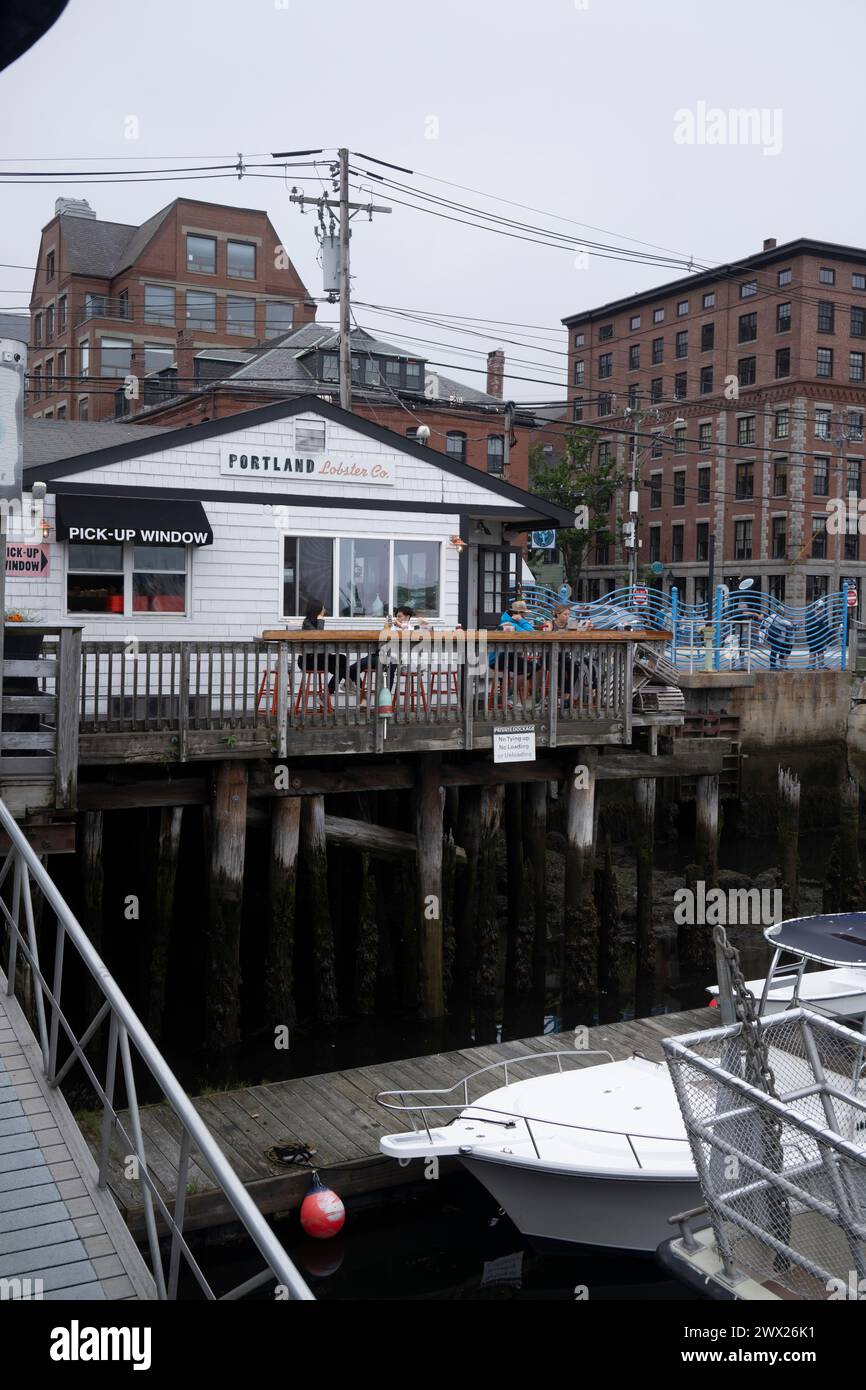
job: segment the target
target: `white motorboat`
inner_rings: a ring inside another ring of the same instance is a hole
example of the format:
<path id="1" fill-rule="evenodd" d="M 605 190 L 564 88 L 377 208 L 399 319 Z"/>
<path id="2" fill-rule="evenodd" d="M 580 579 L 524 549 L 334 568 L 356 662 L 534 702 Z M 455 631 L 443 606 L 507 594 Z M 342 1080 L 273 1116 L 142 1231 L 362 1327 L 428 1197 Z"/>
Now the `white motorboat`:
<path id="1" fill-rule="evenodd" d="M 524 1236 L 541 1245 L 552 1243 L 651 1253 L 665 1236 L 670 1212 L 696 1203 L 700 1189 L 676 1098 L 666 1067 L 639 1056 L 615 1063 L 608 1053 L 570 1052 L 535 1053 L 483 1068 L 443 1091 L 385 1092 L 377 1098 L 387 1109 L 406 1114 L 422 1127 L 382 1138 L 381 1151 L 400 1161 L 456 1156 L 495 1198 Z M 509 1082 L 509 1068 L 541 1062 L 558 1064 L 554 1074 Z M 469 1103 L 470 1087 L 486 1083 L 491 1072 L 504 1069 L 505 1084 Z M 608 1056 L 609 1062 L 572 1069 L 563 1065 L 589 1056 Z M 457 1113 L 450 1123 L 436 1124 L 446 1112 Z"/>
<path id="2" fill-rule="evenodd" d="M 840 1019 L 866 1018 L 866 911 L 789 919 L 766 928 L 763 935 L 775 951 L 767 978 L 747 981 L 746 985 L 759 1002 L 759 1013 L 769 1016 L 801 1005 Z M 714 1000 L 718 998 L 718 985 L 707 988 Z M 808 961 L 826 968 L 806 971 Z M 786 956 L 795 958 L 783 964 Z"/>

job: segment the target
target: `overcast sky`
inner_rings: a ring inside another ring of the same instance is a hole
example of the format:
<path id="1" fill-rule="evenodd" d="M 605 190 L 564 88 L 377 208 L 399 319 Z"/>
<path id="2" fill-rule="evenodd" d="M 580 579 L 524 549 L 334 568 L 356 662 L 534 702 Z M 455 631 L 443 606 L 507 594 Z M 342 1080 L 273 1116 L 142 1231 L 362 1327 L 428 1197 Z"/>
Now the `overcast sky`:
<path id="1" fill-rule="evenodd" d="M 711 263 L 759 251 L 764 238 L 808 235 L 856 245 L 866 243 L 862 166 L 863 68 L 866 9 L 861 0 L 728 0 L 722 7 L 691 0 L 437 0 L 433 5 L 410 0 L 151 0 L 143 7 L 96 0 L 72 0 L 56 26 L 0 78 L 4 100 L 0 155 L 3 171 L 62 168 L 75 156 L 109 168 L 165 164 L 166 157 L 235 156 L 340 144 L 413 169 L 415 186 L 562 231 L 623 244 L 628 237 Z M 375 303 L 557 328 L 561 316 L 664 282 L 678 273 L 523 242 L 442 220 L 394 203 L 391 215 L 356 221 L 352 244 L 354 298 Z M 41 230 L 60 194 L 87 197 L 102 219 L 138 223 L 179 194 L 266 209 L 312 294 L 322 293 L 311 216 L 302 217 L 279 179 L 243 179 L 86 186 L 62 175 L 37 188 L 4 187 L 3 260 L 32 267 Z M 564 355 L 504 343 L 508 355 L 538 364 L 512 367 L 508 392 L 517 400 L 551 399 L 563 390 L 522 376 L 564 383 Z M 707 143 L 699 106 L 708 111 L 763 110 L 764 130 L 753 143 Z M 405 330 L 449 345 L 426 349 L 428 358 L 458 365 L 466 382 L 484 385 L 456 344 L 486 349 L 498 343 L 461 338 L 451 330 L 404 325 Z M 26 307 L 31 277 L 27 270 L 4 269 L 2 307 Z M 532 214 L 429 180 L 434 177 L 541 209 Z M 357 309 L 359 322 L 385 336 L 397 336 L 395 321 Z M 564 354 L 563 331 L 543 340 Z"/>

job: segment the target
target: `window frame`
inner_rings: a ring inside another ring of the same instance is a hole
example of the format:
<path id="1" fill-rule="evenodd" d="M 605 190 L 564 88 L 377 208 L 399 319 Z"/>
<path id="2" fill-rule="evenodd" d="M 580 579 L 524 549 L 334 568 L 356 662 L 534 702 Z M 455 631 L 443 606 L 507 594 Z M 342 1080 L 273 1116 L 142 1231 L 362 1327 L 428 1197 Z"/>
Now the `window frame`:
<path id="1" fill-rule="evenodd" d="M 388 547 L 388 596 L 382 596 L 386 612 L 393 612 L 395 580 L 395 545 L 422 543 L 437 547 L 437 609 L 435 613 L 423 613 L 431 623 L 442 621 L 445 598 L 446 570 L 445 542 L 442 538 L 403 533 L 389 535 L 357 533 L 324 537 L 321 532 L 292 528 L 291 532 L 278 532 L 278 589 L 277 610 L 282 619 L 303 619 L 303 613 L 286 613 L 284 592 L 285 544 L 287 540 L 328 540 L 331 545 L 331 593 L 321 597 L 331 619 L 343 624 L 369 624 L 370 614 L 353 617 L 340 616 L 340 543 L 355 541 L 384 542 Z"/>
<path id="2" fill-rule="evenodd" d="M 218 238 L 209 234 L 201 233 L 187 232 L 185 243 L 185 269 L 187 273 L 216 276 L 218 272 Z M 190 240 L 210 243 L 213 248 L 213 269 L 203 269 L 197 264 L 193 264 L 190 252 Z"/>
<path id="3" fill-rule="evenodd" d="M 242 241 L 235 237 L 226 238 L 225 250 L 226 262 L 226 278 L 238 279 L 249 281 L 258 279 L 258 249 L 255 242 Z M 232 247 L 252 252 L 253 264 L 252 274 L 231 270 L 230 251 Z"/>
<path id="4" fill-rule="evenodd" d="M 63 552 L 63 603 L 66 617 L 76 619 L 84 617 L 92 621 L 128 622 L 137 618 L 184 621 L 192 615 L 192 551 L 196 548 L 191 545 L 180 547 L 150 547 L 160 549 L 183 549 L 185 553 L 185 566 L 183 570 L 150 571 L 134 569 L 134 552 L 138 542 L 126 541 L 121 544 L 122 558 L 121 570 L 106 570 L 105 574 L 122 575 L 124 609 L 120 613 L 107 610 L 91 609 L 70 610 L 68 601 L 69 597 L 68 580 L 70 575 L 95 573 L 91 568 L 70 568 L 69 542 L 65 540 L 62 544 Z M 184 608 L 182 612 L 168 610 L 162 611 L 152 611 L 133 608 L 133 573 L 161 573 L 184 574 Z M 111 543 L 105 549 L 116 548 L 116 543 Z M 81 404 L 88 399 L 84 398 L 79 403 L 79 420 Z M 95 547 L 101 543 L 92 543 Z"/>

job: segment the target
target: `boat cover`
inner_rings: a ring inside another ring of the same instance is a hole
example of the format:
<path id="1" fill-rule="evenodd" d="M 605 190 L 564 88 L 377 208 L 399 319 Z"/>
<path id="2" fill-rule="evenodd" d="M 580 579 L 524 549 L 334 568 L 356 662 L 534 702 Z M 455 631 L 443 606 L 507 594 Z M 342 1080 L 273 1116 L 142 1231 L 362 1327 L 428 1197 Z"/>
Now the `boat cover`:
<path id="1" fill-rule="evenodd" d="M 767 928 L 763 934 L 771 945 L 812 960 L 832 965 L 866 965 L 866 912 L 835 913 L 790 919 Z"/>

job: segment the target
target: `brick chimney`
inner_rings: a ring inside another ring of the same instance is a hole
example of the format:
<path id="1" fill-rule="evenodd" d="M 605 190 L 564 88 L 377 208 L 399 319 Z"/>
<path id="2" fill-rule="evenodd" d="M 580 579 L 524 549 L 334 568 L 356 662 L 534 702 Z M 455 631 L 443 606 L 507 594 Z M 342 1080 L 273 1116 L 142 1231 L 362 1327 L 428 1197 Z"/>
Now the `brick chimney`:
<path id="1" fill-rule="evenodd" d="M 502 400 L 504 385 L 505 357 L 503 350 L 497 349 L 489 352 L 487 356 L 487 394 Z"/>
<path id="2" fill-rule="evenodd" d="M 776 248 L 777 244 L 776 238 L 765 238 L 763 244 L 763 250 L 766 251 Z"/>
<path id="3" fill-rule="evenodd" d="M 177 373 L 177 388 L 180 395 L 194 390 L 194 342 L 192 336 L 182 330 L 177 335 L 176 359 Z"/>

